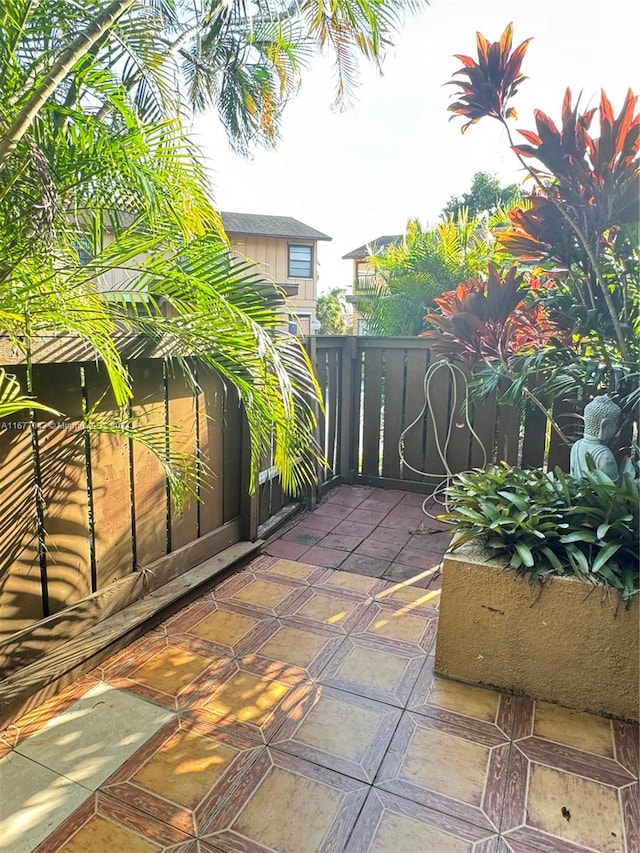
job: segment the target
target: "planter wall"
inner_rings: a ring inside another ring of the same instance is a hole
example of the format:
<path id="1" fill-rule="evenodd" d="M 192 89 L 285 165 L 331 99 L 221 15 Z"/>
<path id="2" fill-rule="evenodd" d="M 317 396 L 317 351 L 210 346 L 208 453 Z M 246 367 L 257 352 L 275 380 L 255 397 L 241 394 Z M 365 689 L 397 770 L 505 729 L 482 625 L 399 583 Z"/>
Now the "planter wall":
<path id="1" fill-rule="evenodd" d="M 486 553 L 473 546 L 468 546 L 444 558 L 435 666 L 436 673 L 461 681 L 491 686 L 577 709 L 633 720 L 639 719 L 640 628 L 638 597 L 628 611 L 613 590 L 591 586 L 573 578 L 555 577 L 542 587 L 505 568 L 505 563 L 487 559 Z"/>

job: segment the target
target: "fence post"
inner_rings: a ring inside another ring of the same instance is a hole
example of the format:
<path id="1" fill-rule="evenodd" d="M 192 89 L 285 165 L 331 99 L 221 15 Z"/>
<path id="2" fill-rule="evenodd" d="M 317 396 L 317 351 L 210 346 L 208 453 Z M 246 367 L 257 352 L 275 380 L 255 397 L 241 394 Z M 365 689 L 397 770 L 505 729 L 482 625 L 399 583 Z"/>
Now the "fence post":
<path id="1" fill-rule="evenodd" d="M 357 447 L 357 440 L 354 442 L 354 430 L 357 436 L 359 421 L 355 413 L 360 411 L 355 402 L 359 399 L 359 376 L 356 378 L 356 368 L 359 363 L 358 337 L 352 335 L 344 338 L 341 353 L 340 385 L 339 394 L 339 417 L 340 455 L 339 474 L 343 483 L 353 483 L 355 478 L 354 447 Z"/>

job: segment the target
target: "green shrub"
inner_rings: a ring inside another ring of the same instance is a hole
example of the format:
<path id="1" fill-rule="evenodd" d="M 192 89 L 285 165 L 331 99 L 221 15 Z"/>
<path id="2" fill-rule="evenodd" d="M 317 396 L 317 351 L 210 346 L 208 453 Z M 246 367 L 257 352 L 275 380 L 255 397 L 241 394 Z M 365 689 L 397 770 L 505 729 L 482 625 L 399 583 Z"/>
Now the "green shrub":
<path id="1" fill-rule="evenodd" d="M 554 475 L 537 470 L 523 470 L 502 464 L 459 475 L 448 489 L 448 513 L 440 517 L 454 524 L 452 550 L 473 539 L 483 538 L 487 546 L 510 557 L 509 565 L 518 571 L 529 574 L 532 582 L 553 574 L 570 574 L 590 582 L 608 584 L 616 589 L 629 604 L 632 596 L 639 591 L 640 492 L 637 465 L 616 484 L 599 470 L 592 470 L 584 479 L 576 480 L 557 468 Z"/>

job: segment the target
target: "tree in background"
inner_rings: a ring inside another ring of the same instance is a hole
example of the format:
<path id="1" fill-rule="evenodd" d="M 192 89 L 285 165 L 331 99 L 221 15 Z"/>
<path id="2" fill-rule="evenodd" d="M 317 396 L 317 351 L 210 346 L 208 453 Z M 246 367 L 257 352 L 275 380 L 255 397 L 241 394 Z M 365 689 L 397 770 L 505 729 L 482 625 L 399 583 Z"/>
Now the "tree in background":
<path id="1" fill-rule="evenodd" d="M 108 372 L 116 402 L 125 408 L 132 394 L 131 381 L 118 344 L 119 330 L 142 334 L 150 344 L 175 357 L 189 374 L 189 356 L 195 355 L 239 390 L 248 416 L 254 462 L 273 444 L 284 487 L 293 491 L 316 475 L 312 457 L 314 417 L 311 399 L 317 390 L 310 364 L 298 340 L 279 331 L 282 301 L 275 287 L 258 285 L 256 270 L 249 264 L 231 260 L 219 217 L 212 205 L 203 159 L 184 129 L 192 111 L 215 107 L 235 148 L 245 152 L 253 141 L 274 144 L 284 106 L 298 84 L 305 57 L 319 48 L 332 50 L 337 66 L 338 99 L 344 101 L 354 86 L 357 55 L 379 64 L 405 9 L 417 8 L 421 0 L 339 0 L 328 9 L 306 1 L 290 5 L 274 0 L 259 0 L 249 9 L 244 2 L 213 0 L 93 0 L 72 4 L 63 0 L 3 0 L 0 9 L 0 327 L 29 360 L 33 335 L 44 332 L 71 333 L 86 340 Z M 25 408 L 25 392 L 7 374 L 0 374 L 0 411 L 5 415 Z M 115 269 L 127 272 L 128 292 L 97 287 Z"/>
<path id="2" fill-rule="evenodd" d="M 482 214 L 495 215 L 500 208 L 511 208 L 520 199 L 522 194 L 520 189 L 515 183 L 502 188 L 496 177 L 486 172 L 479 171 L 474 174 L 470 191 L 465 193 L 461 196 L 452 196 L 443 209 L 442 218 L 457 217 L 462 209 L 466 209 L 470 217 L 477 217 Z"/>
<path id="3" fill-rule="evenodd" d="M 368 260 L 377 274 L 377 284 L 373 285 L 371 293 L 356 306 L 367 322 L 371 334 L 410 336 L 417 335 L 425 329 L 425 314 L 435 307 L 434 299 L 473 275 L 486 272 L 489 262 L 499 264 L 506 252 L 491 235 L 487 222 L 469 215 L 462 209 L 456 218 L 451 216 L 432 230 L 423 229 L 417 220 L 408 221 L 406 237 L 402 243 L 389 246 L 384 252 Z M 490 222 L 504 221 L 504 213 L 498 213 Z"/>
<path id="4" fill-rule="evenodd" d="M 316 308 L 317 319 L 321 324 L 320 334 L 327 335 L 345 335 L 351 333 L 351 324 L 348 316 L 344 288 L 334 288 L 327 293 L 317 297 Z"/>

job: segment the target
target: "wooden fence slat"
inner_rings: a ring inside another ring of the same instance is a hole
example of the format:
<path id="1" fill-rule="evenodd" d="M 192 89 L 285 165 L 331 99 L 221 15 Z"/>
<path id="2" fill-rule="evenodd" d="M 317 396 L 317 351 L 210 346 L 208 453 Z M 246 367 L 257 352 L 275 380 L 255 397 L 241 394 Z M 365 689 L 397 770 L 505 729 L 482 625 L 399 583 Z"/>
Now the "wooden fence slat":
<path id="1" fill-rule="evenodd" d="M 167 505 L 166 478 L 161 463 L 153 453 L 140 442 L 131 442 L 134 489 L 134 510 L 135 556 L 137 566 L 144 567 L 167 554 Z M 128 366 L 133 385 L 134 395 L 131 406 L 134 425 L 142 428 L 155 427 L 165 427 L 165 411 L 163 365 L 157 359 L 132 360 Z"/>
<path id="2" fill-rule="evenodd" d="M 382 350 L 376 349 L 368 352 L 365 357 L 364 368 L 363 437 L 362 474 L 375 476 L 379 475 L 380 461 L 380 437 L 381 415 L 382 385 Z"/>
<path id="3" fill-rule="evenodd" d="M 403 350 L 385 350 L 384 362 L 385 378 L 384 408 L 383 417 L 383 450 L 382 477 L 400 478 L 399 440 L 402 429 L 402 412 L 405 354 Z"/>
<path id="4" fill-rule="evenodd" d="M 325 349 L 320 350 L 316 349 L 315 369 L 316 377 L 325 406 L 325 411 L 319 411 L 318 416 L 318 432 L 320 445 L 327 459 L 330 462 L 328 450 L 327 425 L 326 417 L 331 404 L 328 400 L 327 387 L 328 383 L 327 370 L 327 357 L 328 351 Z"/>
<path id="5" fill-rule="evenodd" d="M 35 492 L 28 410 L 23 410 L 0 420 L 0 642 L 15 633 L 43 618 L 43 599 L 38 552 L 36 507 L 33 498 Z M 19 382 L 22 390 L 26 389 L 25 370 L 22 366 L 11 367 L 11 372 Z"/>
<path id="6" fill-rule="evenodd" d="M 47 582 L 50 614 L 55 613 L 92 592 L 90 551 L 87 533 L 89 513 L 86 468 L 85 441 L 82 429 L 82 414 L 83 396 L 79 364 L 45 364 L 33 366 L 34 396 L 65 414 L 61 419 L 42 412 L 36 415 L 39 426 L 38 436 L 47 554 Z M 124 500 L 120 493 L 116 502 L 120 512 L 124 507 L 126 536 L 130 551 L 122 550 L 128 557 L 127 571 L 131 571 L 132 563 L 130 549 L 131 537 L 128 480 Z M 95 535 L 96 546 L 101 545 L 106 534 L 101 528 Z M 99 503 L 96 524 L 112 520 L 101 516 Z M 102 483 L 99 477 L 93 488 L 101 489 Z"/>
<path id="7" fill-rule="evenodd" d="M 338 419 L 339 441 L 338 455 L 339 455 L 338 469 L 335 473 L 340 475 L 344 482 L 352 482 L 357 466 L 358 431 L 356 425 L 356 420 L 359 415 L 359 394 L 360 364 L 356 337 L 350 336 L 342 339 L 340 366 L 340 386 L 338 396 L 339 415 Z"/>
<path id="8" fill-rule="evenodd" d="M 172 366 L 167 375 L 168 399 L 168 423 L 172 433 L 172 441 L 175 448 L 193 455 L 197 454 L 196 433 L 196 398 L 193 389 L 182 372 L 177 366 Z M 198 535 L 198 517 L 197 502 L 194 497 L 187 497 L 181 509 L 177 511 L 172 500 L 169 513 L 170 519 L 170 534 L 171 552 L 196 539 Z"/>
<path id="9" fill-rule="evenodd" d="M 466 380 L 458 371 L 454 371 L 452 383 L 451 414 L 453 418 L 453 422 L 447 457 L 449 467 L 453 474 L 467 471 L 469 467 L 469 457 L 471 434 L 465 418 L 465 410 Z"/>
<path id="10" fill-rule="evenodd" d="M 518 465 L 520 415 L 517 407 L 504 405 L 500 405 L 497 412 L 498 420 L 496 443 L 496 461 L 506 461 L 509 465 Z"/>
<path id="11" fill-rule="evenodd" d="M 484 399 L 473 404 L 473 427 L 478 439 L 472 436 L 471 449 L 471 468 L 478 468 L 486 464 L 482 446 L 486 453 L 486 463 L 489 464 L 493 460 L 496 425 L 496 403 L 497 397 L 496 392 L 492 392 Z M 478 442 L 479 438 L 482 448 Z"/>
<path id="12" fill-rule="evenodd" d="M 575 402 L 562 398 L 558 398 L 554 401 L 552 411 L 554 419 L 569 439 L 578 438 L 582 430 L 582 426 L 577 413 Z M 569 471 L 570 445 L 566 444 L 552 427 L 550 438 L 548 460 L 548 470 L 553 470 L 558 466 L 565 471 Z"/>
<path id="13" fill-rule="evenodd" d="M 223 437 L 223 518 L 224 524 L 240 516 L 242 488 L 247 488 L 241 482 L 243 421 L 242 413 L 239 402 L 237 390 L 225 385 L 224 404 Z"/>
<path id="14" fill-rule="evenodd" d="M 424 349 L 418 350 L 407 350 L 405 395 L 405 411 L 403 429 L 407 428 L 415 419 L 423 406 L 424 400 L 423 392 L 425 375 L 428 363 L 428 352 Z M 424 417 L 407 432 L 404 438 L 404 455 L 407 462 L 418 471 L 425 471 L 424 446 Z M 403 479 L 422 481 L 422 477 L 403 466 L 402 473 Z"/>
<path id="15" fill-rule="evenodd" d="M 201 460 L 206 469 L 202 479 L 200 492 L 201 502 L 199 509 L 200 521 L 200 535 L 204 535 L 215 530 L 223 524 L 223 462 L 224 458 L 223 435 L 224 405 L 224 388 L 221 378 L 211 371 L 201 368 L 198 378 L 201 392 L 198 396 L 199 418 L 199 440 Z"/>
<path id="16" fill-rule="evenodd" d="M 326 416 L 327 424 L 327 446 L 326 450 L 327 456 L 332 472 L 336 472 L 338 438 L 337 433 L 338 424 L 337 417 L 337 403 L 338 397 L 337 390 L 339 380 L 337 350 L 333 348 L 327 352 L 327 412 Z"/>
<path id="17" fill-rule="evenodd" d="M 101 590 L 133 571 L 130 467 L 128 439 L 123 435 L 91 434 L 90 445 L 91 483 L 96 574 L 96 589 Z M 85 366 L 85 379 L 88 407 L 96 406 L 97 417 L 109 417 L 116 421 L 124 417 L 117 409 L 106 372 L 94 364 Z"/>
<path id="18" fill-rule="evenodd" d="M 541 410 L 533 406 L 527 406 L 524 422 L 524 429 L 521 464 L 522 468 L 541 468 L 544 462 L 547 428 L 547 418 Z M 534 391 L 540 383 L 534 379 L 530 384 L 530 390 Z"/>
<path id="19" fill-rule="evenodd" d="M 435 370 L 431 375 L 429 381 L 429 398 L 433 407 L 428 410 L 425 460 L 424 471 L 430 475 L 444 476 L 445 470 L 440 454 L 444 449 L 449 423 L 450 374 L 447 368 L 443 366 Z M 422 398 L 416 388 L 416 394 Z"/>

